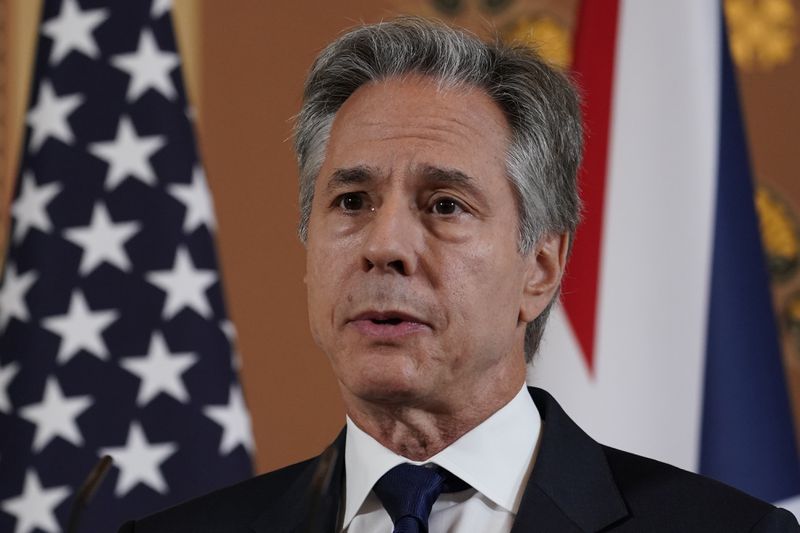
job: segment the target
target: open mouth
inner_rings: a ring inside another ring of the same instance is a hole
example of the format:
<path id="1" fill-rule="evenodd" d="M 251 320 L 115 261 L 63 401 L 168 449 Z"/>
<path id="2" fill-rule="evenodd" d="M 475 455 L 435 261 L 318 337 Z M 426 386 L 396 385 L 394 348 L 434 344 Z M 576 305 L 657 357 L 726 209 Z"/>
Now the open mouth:
<path id="1" fill-rule="evenodd" d="M 386 312 L 370 311 L 358 315 L 350 322 L 359 332 L 370 337 L 389 338 L 399 337 L 430 330 L 430 326 L 414 316 L 408 315 L 401 312 Z"/>
<path id="2" fill-rule="evenodd" d="M 375 324 L 386 325 L 398 325 L 405 321 L 399 318 L 388 318 L 386 319 L 370 319 L 371 322 Z"/>

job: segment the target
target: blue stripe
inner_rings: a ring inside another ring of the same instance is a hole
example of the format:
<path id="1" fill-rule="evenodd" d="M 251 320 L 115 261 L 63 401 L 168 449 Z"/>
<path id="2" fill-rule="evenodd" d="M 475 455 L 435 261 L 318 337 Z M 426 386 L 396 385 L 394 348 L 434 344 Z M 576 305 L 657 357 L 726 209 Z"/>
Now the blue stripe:
<path id="1" fill-rule="evenodd" d="M 769 290 L 769 279 L 758 230 L 748 155 L 735 78 L 728 47 L 725 25 L 721 23 L 721 88 L 719 162 L 708 333 L 700 461 L 700 472 L 729 484 L 765 500 L 775 502 L 800 493 L 800 470 L 782 361 L 778 332 Z"/>

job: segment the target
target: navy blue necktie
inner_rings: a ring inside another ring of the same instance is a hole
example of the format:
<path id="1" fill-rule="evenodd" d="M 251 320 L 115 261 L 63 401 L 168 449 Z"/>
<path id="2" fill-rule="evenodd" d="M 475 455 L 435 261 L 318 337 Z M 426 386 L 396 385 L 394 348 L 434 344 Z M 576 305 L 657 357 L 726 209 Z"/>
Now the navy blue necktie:
<path id="1" fill-rule="evenodd" d="M 373 489 L 392 519 L 394 526 L 393 533 L 427 533 L 429 516 L 434 503 L 442 492 L 454 492 L 470 488 L 467 484 L 442 468 L 418 466 L 405 463 L 392 468 L 378 480 Z"/>

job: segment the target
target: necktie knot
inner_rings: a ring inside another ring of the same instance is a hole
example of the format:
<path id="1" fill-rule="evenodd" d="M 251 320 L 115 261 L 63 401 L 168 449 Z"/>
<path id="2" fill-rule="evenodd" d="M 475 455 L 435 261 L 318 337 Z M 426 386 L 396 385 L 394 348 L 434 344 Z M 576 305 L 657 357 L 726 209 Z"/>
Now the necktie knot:
<path id="1" fill-rule="evenodd" d="M 442 492 L 453 492 L 466 489 L 468 485 L 445 470 L 438 467 L 417 466 L 405 463 L 393 468 L 381 477 L 374 487 L 374 491 L 391 517 L 394 524 L 394 533 L 418 533 L 427 532 L 428 519 L 434 503 Z"/>

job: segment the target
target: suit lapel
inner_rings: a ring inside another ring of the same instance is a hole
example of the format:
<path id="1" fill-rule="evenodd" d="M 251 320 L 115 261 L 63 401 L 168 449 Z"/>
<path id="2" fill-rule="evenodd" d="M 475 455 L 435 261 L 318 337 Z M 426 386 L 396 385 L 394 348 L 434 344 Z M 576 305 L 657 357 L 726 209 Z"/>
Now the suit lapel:
<path id="1" fill-rule="evenodd" d="M 265 503 L 266 509 L 250 527 L 254 533 L 333 533 L 336 526 L 344 479 L 344 458 L 345 430 L 342 430 L 335 441 L 319 456 L 311 461 L 280 498 Z M 318 481 L 327 486 L 327 490 L 312 489 L 319 486 Z M 328 465 L 323 464 L 325 457 L 332 457 L 332 462 Z"/>
<path id="2" fill-rule="evenodd" d="M 542 417 L 543 424 L 538 453 L 532 474 L 525 491 L 512 533 L 521 533 L 527 531 L 570 531 L 595 532 L 628 516 L 627 508 L 618 490 L 601 446 L 581 430 L 566 414 L 552 397 L 541 389 L 529 388 L 530 392 Z"/>

